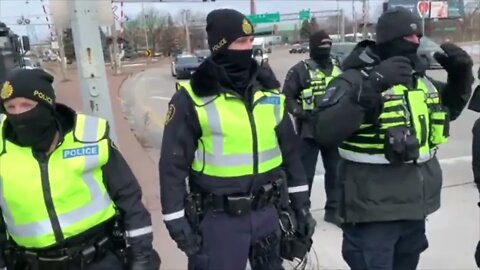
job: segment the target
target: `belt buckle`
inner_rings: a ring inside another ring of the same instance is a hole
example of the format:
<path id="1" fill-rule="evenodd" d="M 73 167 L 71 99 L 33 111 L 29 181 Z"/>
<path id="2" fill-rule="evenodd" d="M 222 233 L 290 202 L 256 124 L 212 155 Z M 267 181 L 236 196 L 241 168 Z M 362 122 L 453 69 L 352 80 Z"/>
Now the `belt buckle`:
<path id="1" fill-rule="evenodd" d="M 253 195 L 251 194 L 246 194 L 248 195 L 244 195 L 234 196 L 236 195 L 228 196 L 226 198 L 227 202 L 226 209 L 225 209 L 228 214 L 236 216 L 240 216 L 246 214 L 250 212 L 252 208 L 253 199 Z"/>

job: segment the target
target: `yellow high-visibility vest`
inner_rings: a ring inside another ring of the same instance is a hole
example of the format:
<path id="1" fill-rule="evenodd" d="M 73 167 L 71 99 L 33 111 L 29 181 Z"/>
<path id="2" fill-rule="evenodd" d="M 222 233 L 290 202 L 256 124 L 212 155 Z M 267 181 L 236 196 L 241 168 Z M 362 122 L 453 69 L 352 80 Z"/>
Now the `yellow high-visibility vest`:
<path id="1" fill-rule="evenodd" d="M 208 97 L 198 97 L 193 91 L 189 83 L 185 82 L 181 84 L 193 101 L 203 135 L 198 142 L 198 148 L 192 165 L 192 169 L 205 175 L 220 177 L 235 177 L 263 173 L 281 166 L 283 161 L 278 140 L 275 129 L 282 119 L 285 111 L 285 97 L 277 91 L 257 91 L 254 95 L 254 107 L 252 112 L 249 111 L 243 101 L 235 95 L 226 93 Z"/>
<path id="2" fill-rule="evenodd" d="M 383 110 L 378 119 L 376 124 L 362 124 L 359 130 L 342 144 L 339 149 L 340 155 L 344 158 L 351 161 L 363 163 L 384 164 L 389 163 L 384 154 L 384 147 L 386 130 L 393 127 L 402 126 L 412 127 L 415 131 L 416 137 L 420 145 L 418 162 L 424 162 L 429 160 L 435 156 L 437 146 L 448 141 L 449 120 L 448 113 L 442 106 L 438 91 L 432 83 L 426 78 L 422 77 L 417 79 L 417 85 L 416 89 L 409 89 L 402 85 L 397 85 L 382 93 L 383 99 Z"/>
<path id="3" fill-rule="evenodd" d="M 40 162 L 32 155 L 31 147 L 22 147 L 2 138 L 5 143 L 0 158 L 0 205 L 6 225 L 8 234 L 18 245 L 28 248 L 42 248 L 54 245 L 63 240 L 79 234 L 115 216 L 115 207 L 106 189 L 103 179 L 102 167 L 106 164 L 109 158 L 109 143 L 107 139 L 107 121 L 96 117 L 77 114 L 74 129 L 65 135 L 63 143 L 49 155 L 48 161 Z M 0 128 L 4 127 L 1 121 Z"/>

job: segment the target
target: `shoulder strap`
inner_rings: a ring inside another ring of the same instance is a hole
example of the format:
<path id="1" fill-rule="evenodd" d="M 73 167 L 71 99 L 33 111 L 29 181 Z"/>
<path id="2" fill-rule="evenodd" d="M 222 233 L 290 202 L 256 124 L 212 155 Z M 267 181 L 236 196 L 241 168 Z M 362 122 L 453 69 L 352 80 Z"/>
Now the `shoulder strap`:
<path id="1" fill-rule="evenodd" d="M 75 121 L 75 124 L 73 132 L 74 138 L 78 141 L 84 143 L 95 143 L 107 138 L 109 132 L 108 121 L 105 119 L 99 117 L 93 116 L 77 113 Z"/>

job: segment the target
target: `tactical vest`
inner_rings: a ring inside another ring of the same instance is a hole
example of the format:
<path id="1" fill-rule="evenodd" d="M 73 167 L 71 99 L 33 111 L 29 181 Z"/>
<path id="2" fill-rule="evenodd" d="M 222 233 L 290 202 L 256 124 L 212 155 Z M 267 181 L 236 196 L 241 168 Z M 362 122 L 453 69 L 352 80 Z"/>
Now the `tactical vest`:
<path id="1" fill-rule="evenodd" d="M 309 73 L 309 87 L 301 91 L 301 98 L 302 106 L 303 110 L 313 110 L 320 101 L 325 94 L 326 88 L 332 79 L 341 74 L 342 72 L 338 66 L 334 65 L 332 71 L 330 75 L 325 74 L 315 66 L 318 66 L 311 60 L 304 60 L 305 67 Z"/>
<path id="2" fill-rule="evenodd" d="M 0 156 L 0 203 L 8 234 L 18 245 L 28 248 L 43 248 L 57 244 L 63 240 L 79 234 L 115 216 L 114 204 L 106 190 L 103 180 L 102 168 L 107 162 L 109 158 L 109 143 L 107 139 L 107 121 L 100 118 L 78 114 L 76 118 L 74 130 L 65 135 L 63 143 L 49 155 L 48 161 L 40 162 L 33 156 L 31 148 L 27 147 L 21 147 L 4 139 L 2 133 L 0 136 L 3 143 Z M 3 129 L 3 120 L 0 126 Z"/>
<path id="3" fill-rule="evenodd" d="M 193 170 L 205 175 L 219 177 L 236 177 L 267 172 L 280 166 L 283 161 L 275 129 L 282 119 L 285 111 L 285 97 L 277 91 L 257 91 L 254 95 L 253 111 L 249 110 L 242 100 L 235 95 L 227 93 L 206 97 L 200 97 L 195 94 L 188 82 L 184 82 L 180 85 L 186 90 L 195 105 L 195 110 L 197 114 L 202 133 L 202 137 L 198 140 L 198 146 L 192 166 Z"/>
<path id="4" fill-rule="evenodd" d="M 417 139 L 420 145 L 418 162 L 424 162 L 429 160 L 434 157 L 438 145 L 447 142 L 449 134 L 449 119 L 447 111 L 442 106 L 438 91 L 432 83 L 426 78 L 417 78 L 417 89 L 410 90 L 406 87 L 402 85 L 397 85 L 382 93 L 384 106 L 383 111 L 375 124 L 362 124 L 358 131 L 341 145 L 339 149 L 339 154 L 344 158 L 356 162 L 362 163 L 385 164 L 389 163 L 384 154 L 384 147 L 386 130 L 393 127 L 404 126 L 413 128 Z"/>

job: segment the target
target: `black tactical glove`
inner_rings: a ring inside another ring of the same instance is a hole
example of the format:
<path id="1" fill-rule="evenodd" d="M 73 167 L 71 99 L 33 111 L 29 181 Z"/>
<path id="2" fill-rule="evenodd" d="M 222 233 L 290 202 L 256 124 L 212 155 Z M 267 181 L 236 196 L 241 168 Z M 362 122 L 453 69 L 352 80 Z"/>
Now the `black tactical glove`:
<path id="1" fill-rule="evenodd" d="M 475 255 L 474 255 L 476 263 L 478 268 L 480 268 L 480 241 L 479 241 L 476 248 Z"/>
<path id="2" fill-rule="evenodd" d="M 192 229 L 190 225 L 185 217 L 165 222 L 168 230 L 171 237 L 177 244 L 178 248 L 184 252 L 189 257 L 199 252 L 201 245 L 201 237 L 195 234 Z"/>
<path id="3" fill-rule="evenodd" d="M 297 226 L 296 231 L 300 239 L 309 240 L 313 236 L 315 229 L 316 225 L 316 221 L 315 220 L 308 209 L 304 208 L 304 209 L 295 210 L 295 213 L 297 222 Z"/>
<path id="4" fill-rule="evenodd" d="M 155 250 L 152 250 L 151 254 L 147 255 L 139 256 L 133 256 L 132 254 L 128 254 L 129 260 L 128 259 L 129 265 L 129 270 L 158 270 L 160 267 L 161 262 L 160 258 L 158 254 Z"/>
<path id="5" fill-rule="evenodd" d="M 375 89 L 379 92 L 382 92 L 398 84 L 411 85 L 413 80 L 413 68 L 411 62 L 408 58 L 401 56 L 394 56 L 383 61 L 372 70 L 369 75 L 372 86 Z"/>
<path id="6" fill-rule="evenodd" d="M 452 43 L 445 43 L 440 46 L 445 53 L 435 52 L 434 57 L 441 66 L 450 74 L 461 74 L 465 72 L 470 72 L 473 65 L 473 62 L 470 56 L 463 49 L 456 45 Z"/>

